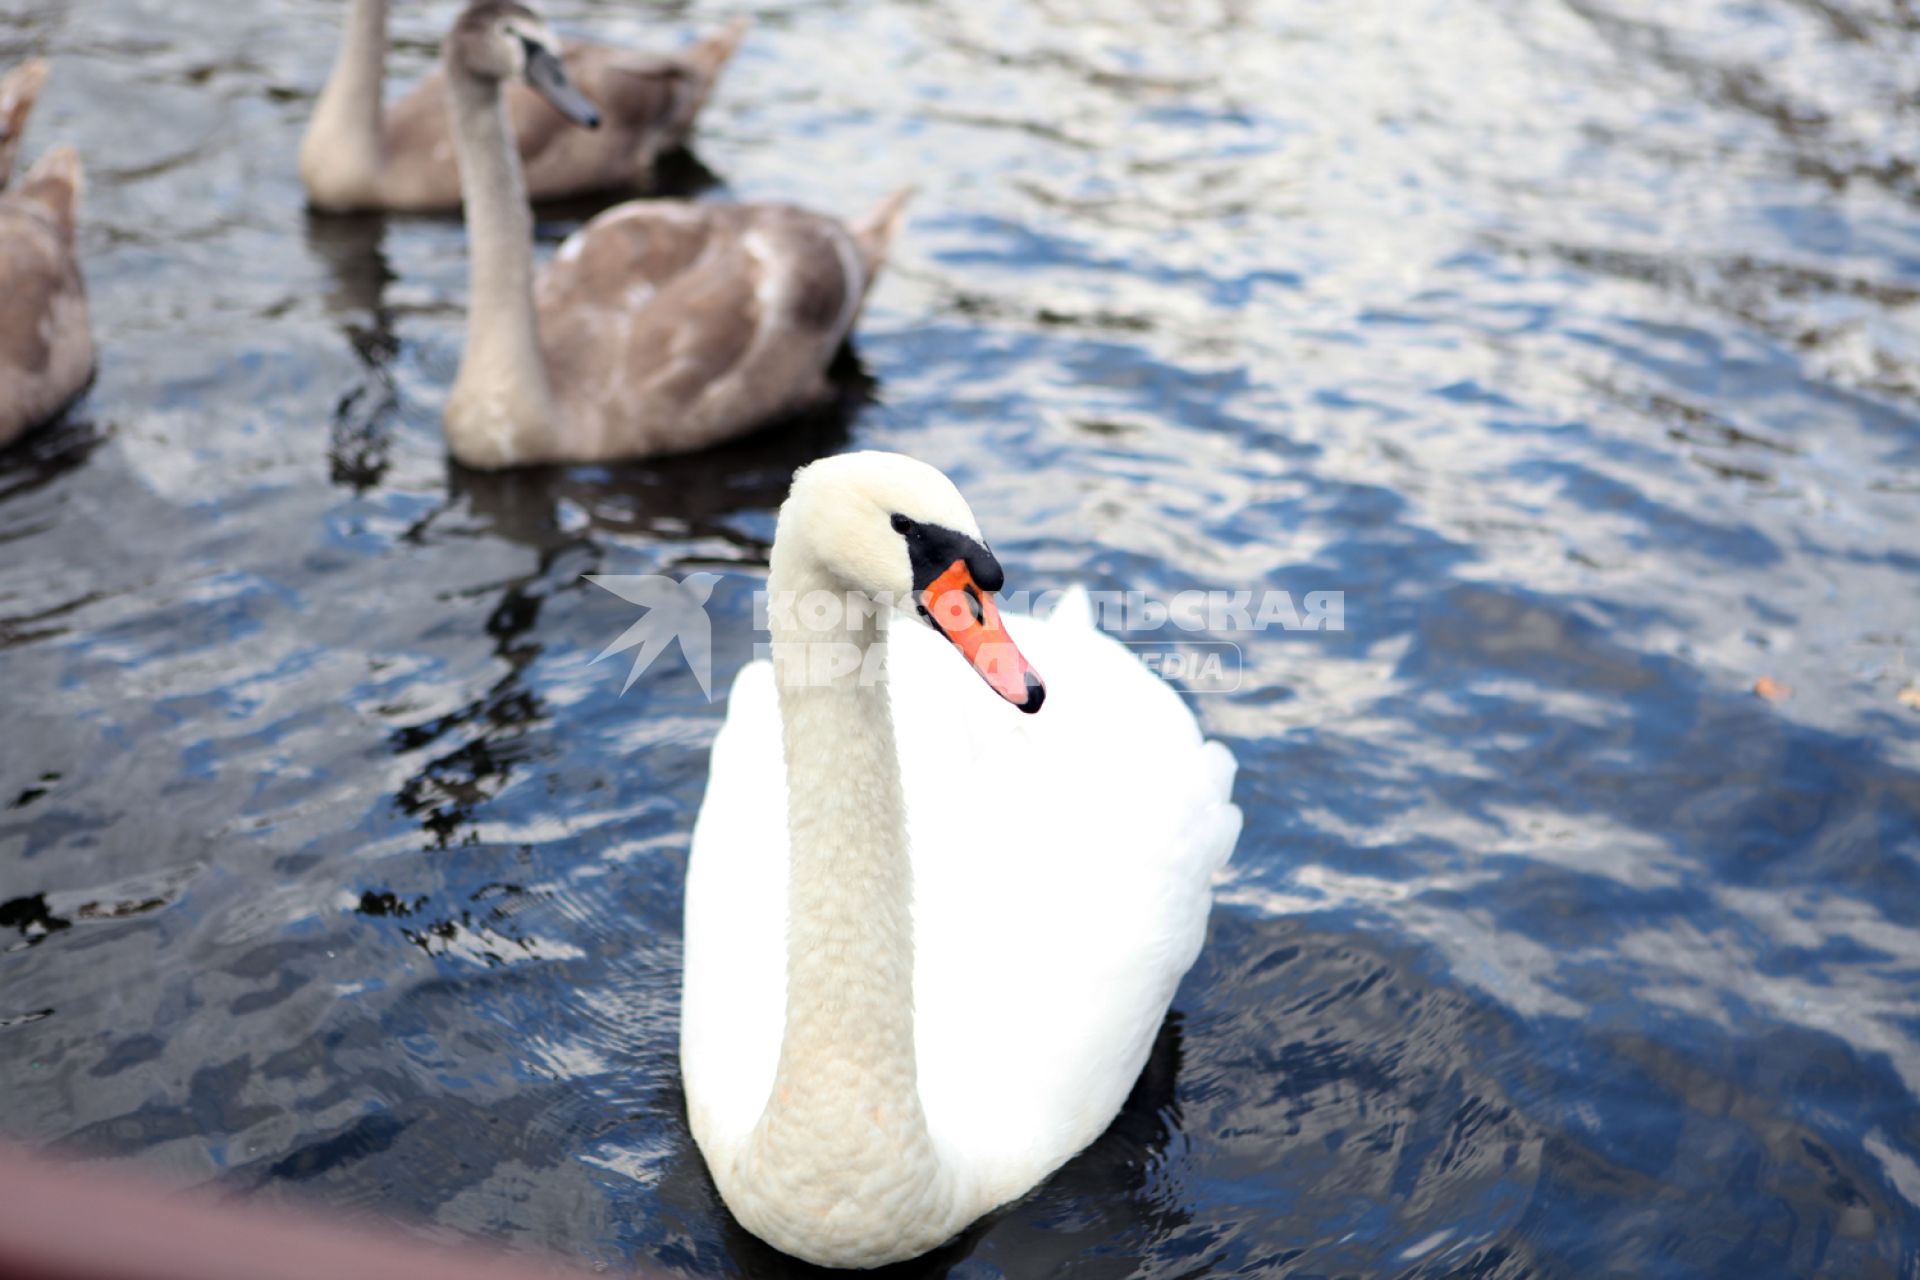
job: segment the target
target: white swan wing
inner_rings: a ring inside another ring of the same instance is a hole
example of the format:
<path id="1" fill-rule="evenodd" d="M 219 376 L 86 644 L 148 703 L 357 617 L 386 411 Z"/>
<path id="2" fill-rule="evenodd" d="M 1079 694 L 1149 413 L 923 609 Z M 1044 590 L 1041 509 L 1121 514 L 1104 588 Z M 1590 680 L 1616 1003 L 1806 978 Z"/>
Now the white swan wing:
<path id="1" fill-rule="evenodd" d="M 1021 715 L 997 698 L 939 637 L 918 628 L 895 628 L 892 687 L 913 851 L 916 911 L 916 1042 L 921 1096 L 931 1130 L 954 1166 L 969 1171 L 994 1203 L 1021 1194 L 1104 1131 L 1138 1078 L 1177 986 L 1204 942 L 1213 878 L 1237 840 L 1241 816 L 1229 799 L 1235 765 L 1225 747 L 1205 741 L 1181 698 L 1121 645 L 1091 625 L 1084 596 L 1076 590 L 1045 620 L 1009 618 L 1013 637 L 1047 683 L 1047 703 L 1037 715 Z"/>

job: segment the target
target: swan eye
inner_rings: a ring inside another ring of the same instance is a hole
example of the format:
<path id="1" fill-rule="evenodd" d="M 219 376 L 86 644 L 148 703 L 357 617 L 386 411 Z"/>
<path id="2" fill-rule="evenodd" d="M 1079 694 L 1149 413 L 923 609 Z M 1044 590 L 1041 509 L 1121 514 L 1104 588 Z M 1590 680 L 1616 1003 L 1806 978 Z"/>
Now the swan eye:
<path id="1" fill-rule="evenodd" d="M 908 533 L 915 527 L 913 521 L 907 517 L 897 513 L 891 516 L 891 527 L 898 533 L 904 535 Z"/>

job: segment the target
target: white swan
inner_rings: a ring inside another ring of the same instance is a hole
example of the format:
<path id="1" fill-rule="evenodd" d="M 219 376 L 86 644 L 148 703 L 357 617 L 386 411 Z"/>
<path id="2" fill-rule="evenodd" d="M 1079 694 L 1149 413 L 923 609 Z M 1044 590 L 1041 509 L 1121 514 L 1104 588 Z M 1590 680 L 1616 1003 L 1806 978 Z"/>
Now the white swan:
<path id="1" fill-rule="evenodd" d="M 1229 800 L 1235 762 L 1221 744 L 1205 741 L 1180 698 L 1093 626 L 1077 590 L 1046 619 L 999 617 L 992 596 L 1003 576 L 962 496 L 939 470 L 898 455 L 858 452 L 803 467 L 779 516 L 768 584 L 774 662 L 753 662 L 736 679 L 694 835 L 687 877 L 681 1060 L 691 1127 L 724 1200 L 744 1227 L 787 1253 L 826 1266 L 870 1267 L 919 1255 L 1032 1187 L 1106 1129 L 1138 1077 L 1177 985 L 1203 943 L 1214 874 L 1235 843 L 1241 816 Z M 1000 697 L 1038 715 L 1018 716 L 966 673 L 970 662 Z M 1049 676 L 1043 688 L 1023 653 Z"/>

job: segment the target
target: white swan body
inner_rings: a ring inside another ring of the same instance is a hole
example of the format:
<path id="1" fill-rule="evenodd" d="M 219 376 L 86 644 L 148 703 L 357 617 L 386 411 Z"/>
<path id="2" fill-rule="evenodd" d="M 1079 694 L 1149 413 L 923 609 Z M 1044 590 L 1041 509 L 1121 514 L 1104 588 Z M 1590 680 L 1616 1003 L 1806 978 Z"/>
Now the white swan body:
<path id="1" fill-rule="evenodd" d="M 1199 953 L 1210 905 L 1210 882 L 1236 841 L 1241 817 L 1229 799 L 1235 764 L 1223 745 L 1205 741 L 1181 698 L 1092 624 L 1084 594 L 1073 590 L 1046 619 L 1008 618 L 1012 641 L 1048 679 L 1041 714 L 1019 716 L 968 671 L 936 629 L 900 618 L 879 628 L 890 666 L 890 704 L 906 830 L 863 850 L 861 832 L 888 828 L 886 766 L 845 704 L 872 697 L 856 689 L 781 691 L 769 662 L 749 664 L 736 679 L 693 839 L 686 890 L 682 1065 L 692 1129 L 727 1203 L 747 1227 L 790 1254 L 831 1266 L 874 1266 L 926 1252 L 989 1210 L 1022 1195 L 1107 1128 L 1142 1069 L 1179 980 Z M 864 520 L 888 537 L 886 506 L 912 506 L 976 539 L 971 517 L 939 472 L 902 458 L 868 454 L 827 460 L 802 471 L 782 515 L 769 588 L 775 601 L 805 575 L 783 545 L 809 517 L 842 526 Z M 893 493 L 871 513 L 833 482 L 878 470 Z M 790 772 L 833 794 L 788 797 Z M 818 540 L 877 560 L 841 529 Z M 906 937 L 885 938 L 890 910 L 904 908 Z M 823 1019 L 834 1024 L 828 1043 L 800 1044 Z M 810 849 L 837 823 L 843 847 Z M 868 1020 L 843 1009 L 892 1000 Z M 858 575 L 828 572 L 833 587 L 852 586 Z"/>

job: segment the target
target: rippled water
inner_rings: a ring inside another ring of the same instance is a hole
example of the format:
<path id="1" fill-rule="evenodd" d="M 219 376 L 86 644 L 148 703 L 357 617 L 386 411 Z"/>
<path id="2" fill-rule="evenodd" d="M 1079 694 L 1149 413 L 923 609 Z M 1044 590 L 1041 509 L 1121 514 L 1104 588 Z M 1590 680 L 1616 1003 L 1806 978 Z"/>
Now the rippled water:
<path id="1" fill-rule="evenodd" d="M 309 219 L 291 160 L 342 6 L 0 1 L 0 64 L 41 52 L 56 65 L 28 150 L 76 140 L 91 175 L 83 243 L 103 363 L 74 417 L 0 457 L 0 1132 L 245 1195 L 394 1210 L 460 1233 L 607 1262 L 654 1261 L 713 1275 L 791 1271 L 727 1221 L 685 1130 L 675 1068 L 679 885 L 720 707 L 666 663 L 619 697 L 619 664 L 590 665 L 632 611 L 580 575 L 717 570 L 718 688 L 744 658 L 774 510 L 793 465 L 848 445 L 908 450 L 956 476 L 1022 588 L 1343 590 L 1346 630 L 1244 634 L 1245 683 L 1193 705 L 1238 756 L 1246 832 L 1152 1068 L 1113 1131 L 1037 1192 L 917 1271 L 961 1275 L 1915 1276 L 1920 1269 L 1920 717 L 1897 697 L 1920 670 L 1920 77 L 1920 14 L 1907 2 L 1073 0 L 766 6 L 676 180 L 710 198 L 781 197 L 850 213 L 904 180 L 920 184 L 913 223 L 866 316 L 838 410 L 718 454 L 662 465 L 481 478 L 448 470 L 436 418 L 459 355 L 465 243 L 455 221 Z M 742 10 L 567 1 L 558 22 L 643 46 Z M 449 3 L 399 13 L 401 79 L 427 66 Z M 547 213 L 548 241 L 588 211 Z"/>

